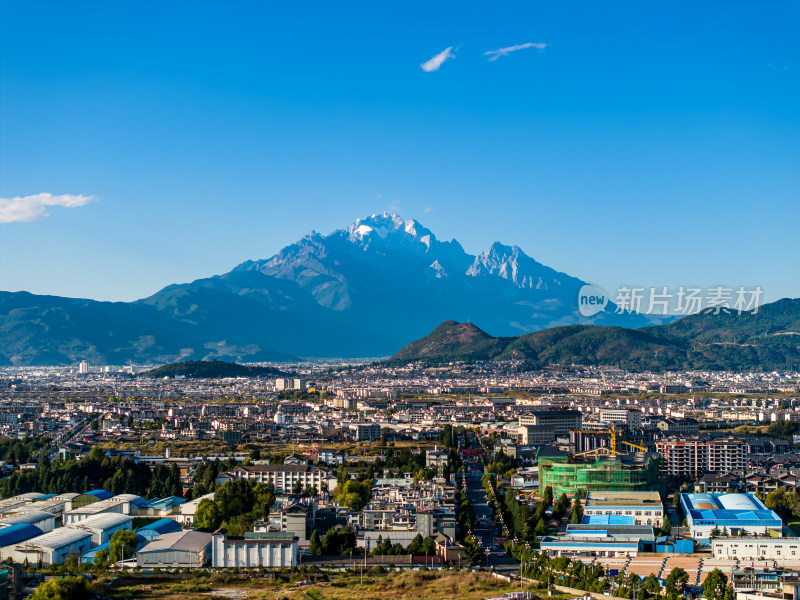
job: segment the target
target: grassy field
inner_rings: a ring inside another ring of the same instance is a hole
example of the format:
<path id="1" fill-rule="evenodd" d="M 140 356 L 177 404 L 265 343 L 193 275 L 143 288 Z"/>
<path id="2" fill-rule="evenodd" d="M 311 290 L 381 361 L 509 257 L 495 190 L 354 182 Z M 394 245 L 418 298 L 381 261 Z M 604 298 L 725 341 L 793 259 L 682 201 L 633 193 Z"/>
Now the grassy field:
<path id="1" fill-rule="evenodd" d="M 362 585 L 360 575 L 335 575 L 330 580 L 309 585 L 305 582 L 258 579 L 240 579 L 216 575 L 206 578 L 190 578 L 183 580 L 170 580 L 121 578 L 114 583 L 108 594 L 115 600 L 352 600 L 474 600 L 500 596 L 506 592 L 519 589 L 519 584 L 509 584 L 486 573 L 463 571 L 407 571 L 387 574 L 367 574 Z M 554 596 L 562 600 L 568 596 Z"/>

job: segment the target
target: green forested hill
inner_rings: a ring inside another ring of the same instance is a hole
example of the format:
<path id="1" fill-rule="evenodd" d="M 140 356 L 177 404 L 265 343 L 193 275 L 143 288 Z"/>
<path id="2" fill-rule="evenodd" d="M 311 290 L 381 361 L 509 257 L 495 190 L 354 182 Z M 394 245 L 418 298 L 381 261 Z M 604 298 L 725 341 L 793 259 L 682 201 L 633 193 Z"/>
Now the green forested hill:
<path id="1" fill-rule="evenodd" d="M 669 324 L 637 329 L 583 325 L 556 327 L 516 337 L 495 338 L 473 325 L 449 321 L 442 324 L 427 336 L 401 349 L 387 364 L 400 364 L 420 360 L 433 364 L 462 360 L 520 360 L 533 369 L 551 365 L 595 365 L 616 366 L 629 370 L 779 370 L 795 368 L 800 364 L 800 299 L 785 299 L 761 307 L 757 313 L 703 313 L 689 316 Z"/>
<path id="2" fill-rule="evenodd" d="M 141 373 L 141 377 L 167 377 L 184 376 L 188 378 L 216 378 L 239 377 L 280 377 L 287 374 L 282 371 L 273 367 L 252 366 L 216 360 L 210 361 L 189 361 L 172 363 Z"/>

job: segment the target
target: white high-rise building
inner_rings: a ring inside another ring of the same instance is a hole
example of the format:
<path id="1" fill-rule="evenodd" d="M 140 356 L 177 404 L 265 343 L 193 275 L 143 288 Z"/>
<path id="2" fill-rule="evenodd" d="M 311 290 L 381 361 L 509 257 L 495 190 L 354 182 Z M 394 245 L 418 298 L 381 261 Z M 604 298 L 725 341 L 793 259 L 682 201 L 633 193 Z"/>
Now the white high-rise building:
<path id="1" fill-rule="evenodd" d="M 89 365 L 87 361 L 84 360 L 79 363 L 78 369 L 78 373 L 81 374 L 87 374 L 89 371 Z"/>

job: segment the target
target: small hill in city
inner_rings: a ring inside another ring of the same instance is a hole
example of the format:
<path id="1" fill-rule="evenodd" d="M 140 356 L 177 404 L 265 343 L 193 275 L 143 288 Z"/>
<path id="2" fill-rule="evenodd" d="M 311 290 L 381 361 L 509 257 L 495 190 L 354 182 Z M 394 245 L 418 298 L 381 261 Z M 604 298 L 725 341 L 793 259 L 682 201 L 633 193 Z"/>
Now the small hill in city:
<path id="1" fill-rule="evenodd" d="M 157 378 L 183 376 L 189 379 L 202 379 L 245 377 L 282 377 L 288 374 L 275 367 L 245 365 L 217 360 L 210 361 L 189 361 L 166 364 L 151 370 L 141 373 L 140 376 Z"/>
<path id="2" fill-rule="evenodd" d="M 552 365 L 573 366 L 614 366 L 631 371 L 696 370 L 712 370 L 763 371 L 795 369 L 800 363 L 800 299 L 783 299 L 750 312 L 723 312 L 705 311 L 667 324 L 637 329 L 609 326 L 573 325 L 550 328 L 516 337 L 494 337 L 472 325 L 447 321 L 426 336 L 402 348 L 386 364 L 397 365 L 420 361 L 430 365 L 459 361 L 521 360 L 527 368 L 541 368 Z"/>
<path id="3" fill-rule="evenodd" d="M 495 338 L 471 323 L 461 323 L 451 320 L 443 323 L 426 336 L 407 345 L 391 358 L 395 361 L 416 360 L 420 358 L 434 359 L 439 358 L 449 360 L 483 360 L 493 357 L 501 352 L 512 338 Z"/>

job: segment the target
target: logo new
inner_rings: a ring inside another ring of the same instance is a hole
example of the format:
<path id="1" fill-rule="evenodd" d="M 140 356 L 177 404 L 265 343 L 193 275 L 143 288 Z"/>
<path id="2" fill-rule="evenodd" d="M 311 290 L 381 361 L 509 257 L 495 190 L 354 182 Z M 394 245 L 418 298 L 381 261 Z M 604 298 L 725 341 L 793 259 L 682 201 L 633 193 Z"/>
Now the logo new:
<path id="1" fill-rule="evenodd" d="M 604 310 L 608 302 L 608 298 L 606 292 L 597 286 L 586 284 L 580 288 L 578 296 L 578 305 L 579 311 L 582 315 L 587 317 L 592 316 Z"/>

